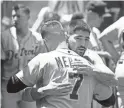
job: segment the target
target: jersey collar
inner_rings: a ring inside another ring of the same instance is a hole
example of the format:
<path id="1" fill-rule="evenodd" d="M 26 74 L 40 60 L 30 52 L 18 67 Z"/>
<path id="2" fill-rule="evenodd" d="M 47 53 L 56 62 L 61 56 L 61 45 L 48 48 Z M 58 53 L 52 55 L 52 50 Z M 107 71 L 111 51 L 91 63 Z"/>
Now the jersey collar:
<path id="1" fill-rule="evenodd" d="M 79 55 L 73 51 L 69 49 L 67 43 L 65 41 L 63 42 L 58 46 L 56 50 L 60 52 L 65 53 L 70 55 L 81 56 Z"/>

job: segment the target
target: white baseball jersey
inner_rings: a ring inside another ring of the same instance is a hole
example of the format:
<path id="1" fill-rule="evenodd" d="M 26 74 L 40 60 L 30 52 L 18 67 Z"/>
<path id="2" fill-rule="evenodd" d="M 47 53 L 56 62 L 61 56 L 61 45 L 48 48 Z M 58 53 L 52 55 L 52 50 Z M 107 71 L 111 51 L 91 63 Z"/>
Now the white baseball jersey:
<path id="1" fill-rule="evenodd" d="M 77 61 L 82 63 L 86 65 L 92 65 L 92 63 L 91 63 L 76 53 L 70 50 L 66 49 L 57 49 L 57 50 L 47 53 L 37 55 L 36 57 L 32 59 L 24 69 L 15 75 L 23 82 L 23 83 L 29 86 L 32 86 L 36 84 L 37 89 L 38 88 L 42 86 L 46 86 L 50 81 L 53 81 L 58 78 L 57 82 L 56 83 L 66 82 L 70 82 L 74 85 L 73 89 L 68 96 L 47 96 L 42 99 L 36 101 L 37 105 L 37 108 L 82 108 L 91 108 L 91 105 L 93 94 L 96 94 L 97 99 L 102 100 L 104 100 L 110 97 L 111 95 L 111 91 L 109 87 L 99 85 L 98 81 L 96 81 L 94 77 L 88 76 L 86 76 L 77 72 L 73 71 L 73 67 L 72 63 Z M 95 54 L 89 52 L 89 51 L 85 54 L 88 54 L 90 57 L 94 55 L 95 57 Z M 93 59 L 95 58 L 94 56 Z"/>
<path id="2" fill-rule="evenodd" d="M 40 35 L 40 34 L 33 32 L 29 30 L 28 34 L 24 38 L 20 43 L 17 39 L 16 31 L 14 27 L 13 27 L 9 29 L 8 29 L 2 33 L 1 42 L 1 59 L 5 61 L 3 65 L 3 74 L 2 72 L 3 76 L 2 77 L 8 80 L 10 77 L 11 76 L 18 72 L 20 70 L 35 56 L 41 52 L 42 53 L 46 52 L 42 38 Z"/>

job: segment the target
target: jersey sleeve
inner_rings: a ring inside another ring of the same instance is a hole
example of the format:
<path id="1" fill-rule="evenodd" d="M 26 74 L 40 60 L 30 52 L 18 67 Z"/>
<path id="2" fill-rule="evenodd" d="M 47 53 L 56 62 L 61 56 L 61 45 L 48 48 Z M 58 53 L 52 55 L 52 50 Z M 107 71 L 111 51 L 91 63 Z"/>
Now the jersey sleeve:
<path id="1" fill-rule="evenodd" d="M 102 59 L 97 53 L 98 52 L 94 52 L 93 55 L 93 60 L 96 68 L 100 70 L 101 72 L 107 74 L 105 75 L 109 75 L 114 78 L 115 76 L 115 75 L 104 63 Z"/>
<path id="2" fill-rule="evenodd" d="M 103 66 L 104 63 L 100 56 L 98 55 L 96 51 L 88 50 L 86 55 L 93 61 L 94 61 L 94 65 L 102 64 Z"/>
<path id="3" fill-rule="evenodd" d="M 39 79 L 40 77 L 41 79 L 44 71 L 45 66 L 46 68 L 47 63 L 45 59 L 43 58 L 45 58 L 44 54 L 40 54 L 38 55 L 31 60 L 28 64 L 28 65 L 25 66 L 24 69 L 17 73 L 16 75 L 24 84 L 28 86 L 32 86 L 36 84 L 36 83 Z"/>
<path id="4" fill-rule="evenodd" d="M 112 88 L 103 84 L 99 83 L 97 83 L 95 87 L 94 94 L 95 98 L 100 101 L 107 100 L 110 96 L 111 98 L 112 92 Z"/>
<path id="5" fill-rule="evenodd" d="M 114 72 L 111 71 L 104 63 L 101 58 L 97 53 L 98 52 L 92 51 L 90 51 L 88 55 L 94 63 L 94 66 L 97 71 L 96 77 L 99 81 L 103 81 L 102 82 L 107 84 L 111 86 L 116 85 L 117 85 L 117 79 L 114 73 Z"/>

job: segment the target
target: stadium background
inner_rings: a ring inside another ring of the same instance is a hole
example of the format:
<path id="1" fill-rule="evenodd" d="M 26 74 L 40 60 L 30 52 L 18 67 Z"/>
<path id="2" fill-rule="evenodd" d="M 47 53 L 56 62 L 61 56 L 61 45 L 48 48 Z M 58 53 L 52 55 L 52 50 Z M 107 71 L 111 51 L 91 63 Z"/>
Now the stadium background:
<path id="1" fill-rule="evenodd" d="M 2 20 L 3 16 L 7 16 L 7 17 L 11 18 L 11 14 L 12 6 L 19 3 L 24 4 L 30 8 L 31 12 L 31 13 L 30 26 L 32 26 L 37 17 L 38 14 L 42 8 L 49 5 L 52 9 L 56 7 L 56 5 L 60 5 L 62 6 L 63 4 L 63 10 L 64 8 L 65 10 L 63 3 L 64 4 L 65 1 L 60 0 L 62 1 L 54 0 L 55 1 L 50 0 L 46 1 L 48 0 L 40 1 L 23 1 L 14 0 L 10 1 L 2 1 L 1 4 L 1 18 Z M 107 3 L 107 7 L 110 9 L 111 9 L 113 15 L 112 18 L 106 19 L 106 23 L 103 24 L 106 24 L 102 26 L 104 27 L 101 29 L 103 29 L 112 23 L 120 17 L 124 15 L 124 1 L 107 1 L 109 0 L 105 1 Z M 79 8 L 80 6 L 80 11 L 84 12 L 85 7 L 88 1 L 87 0 L 83 1 L 80 0 L 79 2 L 79 0 L 75 1 L 71 1 L 69 0 L 68 3 L 71 4 L 80 5 Z M 67 4 L 67 1 L 66 2 Z"/>

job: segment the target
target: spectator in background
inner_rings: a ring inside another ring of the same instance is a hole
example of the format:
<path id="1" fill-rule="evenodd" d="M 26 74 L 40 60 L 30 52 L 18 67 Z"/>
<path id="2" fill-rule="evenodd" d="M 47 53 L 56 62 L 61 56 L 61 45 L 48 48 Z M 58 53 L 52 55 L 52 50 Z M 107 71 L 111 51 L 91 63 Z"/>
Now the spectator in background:
<path id="1" fill-rule="evenodd" d="M 5 108 L 16 108 L 22 105 L 21 103 L 25 104 L 26 106 L 22 106 L 25 108 L 29 108 L 27 107 L 34 108 L 36 107 L 35 103 L 26 104 L 26 103 L 21 101 L 21 97 L 20 93 L 12 94 L 7 93 L 6 88 L 5 90 L 9 77 L 10 77 L 24 67 L 28 62 L 30 60 L 40 52 L 44 50 L 44 47 L 41 48 L 42 44 L 41 40 L 42 38 L 35 33 L 33 33 L 29 30 L 28 26 L 28 22 L 30 18 L 30 12 L 29 8 L 23 5 L 19 4 L 15 6 L 14 6 L 12 10 L 12 16 L 13 26 L 9 28 L 2 32 L 1 39 L 1 60 L 3 61 L 2 68 L 3 69 L 2 74 L 2 98 L 2 107 Z"/>
<path id="2" fill-rule="evenodd" d="M 112 23 L 111 24 L 118 20 L 118 19 L 124 15 L 124 1 L 118 0 L 120 1 L 108 1 L 104 0 L 104 1 L 107 5 L 107 7 L 112 15 L 112 22 L 111 20 Z"/>

